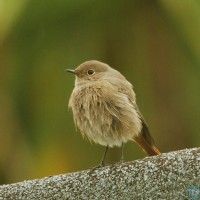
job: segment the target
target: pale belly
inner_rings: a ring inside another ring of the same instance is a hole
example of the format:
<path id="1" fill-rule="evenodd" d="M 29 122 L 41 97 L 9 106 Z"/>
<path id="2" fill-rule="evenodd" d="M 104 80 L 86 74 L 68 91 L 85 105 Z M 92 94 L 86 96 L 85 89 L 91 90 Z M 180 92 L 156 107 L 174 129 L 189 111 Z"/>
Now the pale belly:
<path id="1" fill-rule="evenodd" d="M 124 133 L 120 132 L 120 127 L 116 128 L 114 124 L 107 124 L 102 122 L 104 121 L 101 121 L 101 116 L 99 116 L 99 119 L 94 120 L 91 122 L 90 120 L 86 119 L 82 121 L 80 121 L 81 125 L 78 122 L 77 125 L 81 131 L 82 135 L 85 136 L 91 141 L 104 146 L 108 146 L 107 145 L 111 147 L 116 146 L 121 146 L 123 142 L 124 143 L 125 143 L 129 140 L 132 140 L 133 134 L 129 134 L 127 137 L 127 134 L 122 134 Z"/>
<path id="2" fill-rule="evenodd" d="M 73 111 L 74 119 L 75 124 L 80 130 L 83 136 L 88 138 L 89 140 L 101 145 L 113 147 L 114 146 L 120 146 L 125 143 L 129 140 L 133 140 L 134 137 L 138 135 L 141 129 L 141 122 L 138 116 L 136 111 L 126 98 L 118 99 L 117 98 L 113 99 L 103 98 L 103 95 L 99 93 L 100 92 L 96 90 L 91 92 L 83 91 L 76 93 L 74 93 L 71 97 L 69 104 Z"/>

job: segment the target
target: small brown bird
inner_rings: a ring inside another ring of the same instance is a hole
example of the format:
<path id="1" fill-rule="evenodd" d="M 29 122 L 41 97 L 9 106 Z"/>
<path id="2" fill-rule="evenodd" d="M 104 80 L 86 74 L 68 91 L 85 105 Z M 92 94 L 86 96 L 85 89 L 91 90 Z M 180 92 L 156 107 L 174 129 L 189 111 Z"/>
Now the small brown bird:
<path id="1" fill-rule="evenodd" d="M 136 142 L 147 154 L 151 156 L 160 154 L 160 152 L 154 145 L 154 141 L 150 134 L 148 127 L 137 106 L 136 101 L 136 96 L 131 85 L 122 74 L 108 65 L 99 61 L 91 60 L 83 63 L 74 70 L 67 69 L 67 71 L 76 75 L 75 85 L 69 101 L 69 105 L 72 109 L 74 118 L 75 125 L 79 128 L 83 136 L 85 136 L 91 141 L 107 147 L 102 160 L 101 165 L 103 167 L 108 147 L 121 146 L 121 160 L 123 160 L 123 147 L 126 142 L 130 140 Z"/>

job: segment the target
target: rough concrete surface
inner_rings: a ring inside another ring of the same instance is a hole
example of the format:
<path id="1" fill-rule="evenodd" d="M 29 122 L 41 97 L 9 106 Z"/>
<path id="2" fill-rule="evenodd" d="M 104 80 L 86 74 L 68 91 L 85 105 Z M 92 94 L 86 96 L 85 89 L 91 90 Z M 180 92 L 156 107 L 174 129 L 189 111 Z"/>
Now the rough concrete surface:
<path id="1" fill-rule="evenodd" d="M 189 199 L 200 199 L 200 148 L 194 148 L 168 153 L 164 153 L 158 156 L 151 157 L 147 157 L 143 159 L 125 163 L 119 163 L 101 168 L 91 169 L 84 171 L 48 177 L 42 179 L 26 181 L 18 183 L 0 186 L 0 200 L 5 199 L 13 200 L 17 199 L 24 200 L 34 199 L 41 200 L 46 199 L 50 200 L 57 199 L 87 199 L 85 200 L 92 199 L 115 199 L 119 200 L 132 199 Z"/>

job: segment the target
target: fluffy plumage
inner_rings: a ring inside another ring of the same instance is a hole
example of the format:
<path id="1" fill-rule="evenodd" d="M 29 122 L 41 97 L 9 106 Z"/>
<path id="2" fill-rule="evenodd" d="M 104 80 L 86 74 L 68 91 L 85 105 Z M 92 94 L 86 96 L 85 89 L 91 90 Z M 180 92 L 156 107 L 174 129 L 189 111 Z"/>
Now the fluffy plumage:
<path id="1" fill-rule="evenodd" d="M 72 109 L 75 123 L 80 130 L 83 136 L 86 136 L 89 140 L 102 145 L 111 147 L 116 146 L 120 146 L 130 140 L 134 140 L 148 153 L 149 149 L 153 147 L 153 140 L 148 130 L 148 128 L 136 104 L 136 97 L 132 86 L 121 73 L 104 63 L 97 61 L 87 61 L 76 68 L 73 72 L 76 75 L 75 86 L 69 101 L 69 105 Z M 158 154 L 158 152 L 153 151 L 148 154 L 152 155 Z M 144 146 L 149 146 L 146 151 Z"/>

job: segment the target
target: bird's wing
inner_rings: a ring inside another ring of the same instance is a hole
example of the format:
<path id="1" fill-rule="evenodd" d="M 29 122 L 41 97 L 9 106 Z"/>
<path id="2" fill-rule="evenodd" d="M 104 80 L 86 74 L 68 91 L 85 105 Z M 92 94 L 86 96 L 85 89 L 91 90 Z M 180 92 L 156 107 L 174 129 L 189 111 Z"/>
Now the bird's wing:
<path id="1" fill-rule="evenodd" d="M 144 119 L 144 118 L 140 112 L 138 107 L 136 103 L 135 104 L 134 106 L 137 112 L 138 113 L 142 123 L 142 128 L 141 133 L 143 137 L 147 140 L 149 144 L 154 145 L 154 141 L 151 135 L 147 124 Z"/>
<path id="2" fill-rule="evenodd" d="M 137 112 L 142 124 L 142 126 L 141 133 L 140 133 L 147 141 L 150 145 L 154 145 L 154 141 L 151 135 L 147 124 L 144 119 L 144 118 L 139 110 L 139 109 L 136 103 L 136 96 L 133 90 L 133 86 L 126 80 L 125 79 L 126 83 L 125 84 L 123 80 L 122 84 L 120 81 L 119 84 L 118 91 L 124 94 L 126 94 L 129 100 L 134 107 L 136 111 Z"/>

